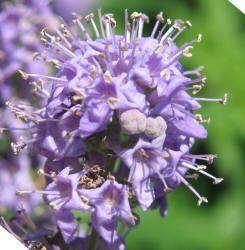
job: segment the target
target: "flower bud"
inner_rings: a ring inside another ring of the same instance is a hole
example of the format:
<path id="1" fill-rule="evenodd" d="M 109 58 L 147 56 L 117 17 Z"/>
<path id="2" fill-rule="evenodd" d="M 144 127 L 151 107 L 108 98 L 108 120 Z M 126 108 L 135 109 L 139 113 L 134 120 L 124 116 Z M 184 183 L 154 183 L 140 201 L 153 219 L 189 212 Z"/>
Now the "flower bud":
<path id="1" fill-rule="evenodd" d="M 157 138 L 159 136 L 164 134 L 167 128 L 167 125 L 165 121 L 162 117 L 159 116 L 155 118 L 149 117 L 146 120 L 146 128 L 144 132 L 146 136 L 152 139 Z"/>
<path id="2" fill-rule="evenodd" d="M 132 109 L 124 112 L 120 115 L 120 124 L 122 129 L 124 133 L 128 135 L 139 134 L 145 131 L 146 127 L 146 119 L 145 115 L 138 110 L 136 109 Z"/>

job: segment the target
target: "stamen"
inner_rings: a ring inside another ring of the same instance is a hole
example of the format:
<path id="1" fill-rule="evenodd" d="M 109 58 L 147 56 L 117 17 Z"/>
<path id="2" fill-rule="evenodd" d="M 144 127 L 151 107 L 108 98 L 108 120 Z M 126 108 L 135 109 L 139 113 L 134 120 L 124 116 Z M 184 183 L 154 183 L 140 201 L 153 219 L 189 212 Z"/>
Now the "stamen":
<path id="1" fill-rule="evenodd" d="M 80 89 L 78 88 L 74 88 L 74 91 L 78 93 L 82 98 L 85 98 L 86 96 L 84 92 Z"/>
<path id="2" fill-rule="evenodd" d="M 53 172 L 50 173 L 52 174 L 49 174 L 45 173 L 43 169 L 39 169 L 37 172 L 38 174 L 48 177 L 52 179 L 52 181 L 56 182 L 57 181 L 56 174 L 53 170 Z"/>
<path id="3" fill-rule="evenodd" d="M 154 26 L 152 33 L 151 32 L 151 37 L 154 38 L 155 34 L 160 23 L 160 22 L 163 23 L 164 21 L 163 16 L 163 12 L 160 12 L 156 17 L 157 20 Z"/>
<path id="4" fill-rule="evenodd" d="M 82 195 L 80 195 L 81 200 L 87 205 L 90 205 L 90 201 L 86 196 Z"/>
<path id="5" fill-rule="evenodd" d="M 163 192 L 164 191 L 166 193 L 173 191 L 172 190 L 172 188 L 169 188 L 164 178 L 160 173 L 158 170 L 154 169 L 154 171 L 155 171 L 162 182 L 164 186 Z"/>
<path id="6" fill-rule="evenodd" d="M 128 38 L 127 40 L 128 36 L 128 12 L 126 8 L 125 10 L 125 32 L 124 36 L 125 42 L 125 47 L 127 47 L 127 46 Z M 129 40 L 130 42 L 130 39 Z"/>
<path id="7" fill-rule="evenodd" d="M 178 36 L 187 28 L 191 28 L 192 27 L 192 23 L 191 25 L 190 21 L 186 21 L 186 25 L 183 26 L 176 34 L 172 39 L 174 42 Z"/>
<path id="8" fill-rule="evenodd" d="M 157 39 L 159 42 L 160 44 L 160 41 L 162 34 L 167 26 L 170 25 L 172 24 L 170 23 L 172 23 L 170 19 L 167 19 L 165 26 L 164 24 L 163 26 L 161 30 L 160 30 L 158 35 L 157 38 Z"/>
<path id="9" fill-rule="evenodd" d="M 114 104 L 112 103 L 115 102 L 119 103 L 121 101 L 117 98 L 113 97 L 109 97 L 107 100 L 107 102 L 111 109 L 114 110 L 115 108 Z"/>
<path id="10" fill-rule="evenodd" d="M 206 197 L 201 197 L 199 193 L 190 185 L 188 181 L 187 182 L 183 176 L 182 178 L 182 175 L 177 172 L 176 174 L 184 185 L 188 187 L 198 198 L 198 202 L 197 205 L 199 206 L 203 203 L 201 202 L 205 202 L 207 203 L 208 201 Z"/>
<path id="11" fill-rule="evenodd" d="M 160 77 L 163 78 L 165 76 L 166 81 L 169 81 L 170 79 L 170 73 L 169 69 L 165 69 L 160 72 Z"/>
<path id="12" fill-rule="evenodd" d="M 184 166 L 199 172 L 214 180 L 213 183 L 213 184 L 217 184 L 223 181 L 223 178 L 218 178 L 202 170 L 207 168 L 205 167 L 207 166 L 201 165 L 197 165 L 197 167 L 195 167 L 192 165 L 184 161 L 182 163 L 183 167 Z"/>
<path id="13" fill-rule="evenodd" d="M 43 88 L 43 84 L 42 86 L 43 82 L 41 80 L 40 85 L 36 82 L 34 81 L 32 82 L 28 83 L 34 87 L 33 91 L 35 92 L 33 93 L 37 93 L 39 91 L 47 97 L 49 98 L 50 96 L 49 92 L 48 92 L 44 89 Z"/>
<path id="14" fill-rule="evenodd" d="M 5 127 L 1 127 L 3 128 L 0 128 L 0 134 L 1 134 L 5 131 L 13 131 L 11 130 L 15 131 L 13 130 L 22 131 L 26 131 L 29 129 L 27 128 L 17 128 L 13 127 L 9 128 Z"/>
<path id="15" fill-rule="evenodd" d="M 217 156 L 217 155 L 208 154 L 206 155 L 195 155 L 187 154 L 183 157 L 191 158 L 197 160 L 203 160 L 208 162 L 208 164 L 212 164 L 213 163 L 213 159 L 218 157 Z"/>
<path id="16" fill-rule="evenodd" d="M 72 49 L 72 45 L 64 35 L 56 28 L 55 29 L 56 32 L 59 36 L 65 43 L 69 49 Z M 58 40 L 60 39 L 58 38 L 57 38 Z"/>
<path id="17" fill-rule="evenodd" d="M 54 204 L 56 203 L 51 202 L 48 204 L 54 211 L 58 211 L 58 209 L 56 205 Z"/>
<path id="18" fill-rule="evenodd" d="M 179 25 L 177 24 L 175 24 L 169 28 L 167 32 L 163 35 L 160 41 L 160 43 L 162 43 L 163 44 L 167 38 L 171 36 L 175 31 L 175 30 L 179 29 Z"/>
<path id="19" fill-rule="evenodd" d="M 85 19 L 87 22 L 91 22 L 97 38 L 100 38 L 100 34 L 99 33 L 96 25 L 93 18 L 94 18 L 94 14 L 92 13 L 88 15 L 85 17 Z"/>
<path id="20" fill-rule="evenodd" d="M 102 37 L 105 38 L 105 35 L 103 23 L 103 17 L 102 19 L 101 9 L 98 10 L 98 11 L 100 26 L 102 34 Z"/>
<path id="21" fill-rule="evenodd" d="M 30 77 L 47 78 L 45 79 L 51 80 L 65 82 L 69 82 L 65 79 L 55 77 L 49 76 L 38 74 L 28 74 L 24 72 L 21 70 L 19 70 L 19 72 L 24 80 L 26 80 Z"/>
<path id="22" fill-rule="evenodd" d="M 221 104 L 225 105 L 227 102 L 227 93 L 225 93 L 223 98 L 222 99 L 218 99 L 204 98 L 193 98 L 197 101 L 210 101 L 219 102 Z"/>
<path id="23" fill-rule="evenodd" d="M 76 15 L 76 19 L 73 21 L 75 22 L 79 25 L 78 26 L 82 32 L 86 39 L 87 40 L 91 40 L 91 38 L 88 33 L 87 31 L 81 22 L 79 18 L 78 19 Z"/>
<path id="24" fill-rule="evenodd" d="M 200 72 L 205 68 L 202 66 L 199 67 L 193 70 L 188 71 L 184 71 L 184 75 L 189 75 L 193 74 L 197 76 L 198 77 L 202 76 L 201 75 L 201 73 Z"/>
<path id="25" fill-rule="evenodd" d="M 195 116 L 195 120 L 198 122 L 203 123 L 207 123 L 209 126 L 210 122 L 210 117 L 209 117 L 205 120 L 204 121 L 201 114 L 196 114 Z"/>
<path id="26" fill-rule="evenodd" d="M 104 74 L 104 81 L 109 84 L 111 84 L 113 81 L 112 77 L 109 71 L 106 71 Z"/>
<path id="27" fill-rule="evenodd" d="M 53 36 L 49 34 L 46 30 L 47 29 L 43 29 L 41 32 L 41 35 L 50 39 L 51 41 L 51 43 L 46 40 L 47 39 L 41 38 L 41 40 L 44 44 L 48 44 L 52 47 L 56 46 L 64 52 L 69 56 L 71 57 L 75 57 L 76 55 L 70 50 L 57 41 L 57 39 Z"/>

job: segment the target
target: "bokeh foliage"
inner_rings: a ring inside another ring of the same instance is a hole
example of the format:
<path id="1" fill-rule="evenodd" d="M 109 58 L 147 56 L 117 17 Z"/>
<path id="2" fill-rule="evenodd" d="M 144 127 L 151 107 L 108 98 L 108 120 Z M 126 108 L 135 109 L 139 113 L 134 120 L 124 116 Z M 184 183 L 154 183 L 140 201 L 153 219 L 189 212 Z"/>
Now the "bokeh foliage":
<path id="1" fill-rule="evenodd" d="M 245 154 L 245 119 L 244 115 L 245 101 L 244 95 L 245 91 L 245 15 L 225 0 L 160 0 L 156 1 L 144 0 L 126 0 L 122 1 L 108 0 L 99 2 L 103 12 L 114 13 L 117 21 L 118 32 L 122 31 L 124 19 L 123 14 L 126 7 L 130 12 L 135 11 L 146 13 L 150 18 L 151 23 L 145 26 L 145 35 L 149 35 L 155 21 L 155 15 L 163 10 L 165 18 L 190 20 L 194 27 L 184 32 L 178 40 L 178 45 L 192 39 L 199 33 L 203 33 L 203 42 L 194 45 L 193 55 L 192 59 L 182 59 L 185 69 L 193 69 L 200 65 L 206 66 L 203 72 L 207 77 L 207 82 L 199 96 L 212 97 L 222 97 L 223 93 L 228 93 L 228 103 L 226 107 L 216 103 L 204 103 L 201 113 L 204 117 L 211 116 L 211 123 L 207 128 L 209 132 L 208 140 L 198 141 L 193 153 L 215 153 L 219 156 L 209 168 L 210 172 L 222 177 L 226 180 L 221 184 L 214 186 L 209 179 L 202 177 L 192 183 L 199 190 L 201 194 L 209 198 L 209 204 L 205 204 L 199 209 L 196 205 L 196 199 L 183 185 L 168 196 L 169 212 L 167 218 L 161 219 L 157 211 L 151 211 L 143 213 L 138 210 L 141 217 L 141 222 L 137 229 L 131 231 L 127 239 L 128 249 L 139 250 L 160 250 L 165 249 L 170 250 L 235 249 L 239 250 L 245 248 L 245 201 Z"/>

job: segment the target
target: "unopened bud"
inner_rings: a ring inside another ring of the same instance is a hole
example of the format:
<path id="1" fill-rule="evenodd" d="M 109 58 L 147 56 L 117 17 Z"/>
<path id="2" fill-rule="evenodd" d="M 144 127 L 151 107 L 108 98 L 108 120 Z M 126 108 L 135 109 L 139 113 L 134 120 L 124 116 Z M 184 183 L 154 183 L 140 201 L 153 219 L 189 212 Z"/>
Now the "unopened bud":
<path id="1" fill-rule="evenodd" d="M 167 130 L 167 125 L 165 121 L 162 117 L 159 116 L 155 118 L 149 117 L 147 118 L 146 123 L 146 127 L 145 132 L 144 132 L 146 136 L 152 139 L 159 137 L 161 135 L 165 134 L 166 128 Z"/>
<path id="2" fill-rule="evenodd" d="M 124 133 L 128 135 L 139 134 L 145 131 L 146 127 L 146 119 L 145 115 L 138 110 L 136 109 L 132 109 L 122 113 L 120 117 L 120 124 Z"/>

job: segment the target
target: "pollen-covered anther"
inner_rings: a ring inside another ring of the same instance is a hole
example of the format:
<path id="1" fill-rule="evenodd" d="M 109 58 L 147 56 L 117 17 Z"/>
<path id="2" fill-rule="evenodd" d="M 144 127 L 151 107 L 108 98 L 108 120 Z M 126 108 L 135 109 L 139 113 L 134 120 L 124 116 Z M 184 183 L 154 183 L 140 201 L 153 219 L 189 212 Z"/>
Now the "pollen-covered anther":
<path id="1" fill-rule="evenodd" d="M 28 74 L 25 72 L 21 70 L 18 70 L 18 71 L 23 79 L 26 80 L 29 78 Z"/>
<path id="2" fill-rule="evenodd" d="M 160 13 L 156 16 L 156 19 L 162 23 L 164 22 L 163 13 L 162 12 Z"/>
<path id="3" fill-rule="evenodd" d="M 144 159 L 148 159 L 149 157 L 149 156 L 145 151 L 144 149 L 140 149 L 139 151 L 138 149 L 138 153 L 140 157 Z"/>
<path id="4" fill-rule="evenodd" d="M 20 140 L 17 142 L 11 142 L 11 147 L 14 154 L 16 155 L 27 146 L 26 145 L 24 142 L 24 138 L 21 136 L 20 135 Z"/>
<path id="5" fill-rule="evenodd" d="M 44 175 L 45 174 L 44 169 L 40 169 L 42 168 L 38 169 L 37 173 L 40 175 Z"/>
<path id="6" fill-rule="evenodd" d="M 110 108 L 114 110 L 115 108 L 114 103 L 113 105 L 114 102 L 118 103 L 121 101 L 117 98 L 113 97 L 109 97 L 107 100 L 107 104 L 111 107 Z"/>
<path id="7" fill-rule="evenodd" d="M 191 57 L 192 57 L 192 53 L 189 52 L 189 50 L 193 49 L 193 46 L 187 46 L 187 47 L 183 49 L 182 54 L 183 56 L 188 58 Z"/>
<path id="8" fill-rule="evenodd" d="M 213 184 L 217 184 L 221 183 L 224 179 L 222 178 L 216 178 L 213 182 Z"/>
<path id="9" fill-rule="evenodd" d="M 226 92 L 224 95 L 224 96 L 220 102 L 221 104 L 226 105 L 227 104 L 227 100 L 228 96 Z"/>
<path id="10" fill-rule="evenodd" d="M 59 61 L 60 60 L 54 59 L 50 59 L 48 62 L 53 66 L 57 68 L 58 70 L 60 68 Z"/>
<path id="11" fill-rule="evenodd" d="M 162 157 L 165 159 L 169 159 L 170 156 L 168 152 L 164 151 Z"/>
<path id="12" fill-rule="evenodd" d="M 171 44 L 172 46 L 172 39 L 173 38 L 169 37 L 166 39 L 166 42 L 170 48 Z"/>
<path id="13" fill-rule="evenodd" d="M 143 13 L 133 12 L 130 17 L 133 21 L 134 20 L 139 18 L 143 15 L 141 14 Z"/>
<path id="14" fill-rule="evenodd" d="M 72 96 L 72 101 L 75 103 L 81 102 L 83 99 L 83 97 L 79 95 L 80 96 L 76 95 L 74 96 Z"/>
<path id="15" fill-rule="evenodd" d="M 166 193 L 167 193 L 171 192 L 173 189 L 168 187 L 167 187 L 162 190 Z"/>
<path id="16" fill-rule="evenodd" d="M 92 13 L 88 14 L 90 15 L 85 16 L 85 18 L 84 19 L 88 22 L 90 22 L 93 17 L 94 19 L 94 14 Z"/>
<path id="17" fill-rule="evenodd" d="M 208 168 L 204 165 L 197 165 L 197 171 L 206 170 Z"/>
<path id="18" fill-rule="evenodd" d="M 81 98 L 85 98 L 86 96 L 84 92 L 80 89 L 78 88 L 74 88 L 74 91 L 78 93 Z"/>
<path id="19" fill-rule="evenodd" d="M 201 42 L 202 38 L 202 34 L 198 34 L 196 42 L 197 41 L 199 44 Z"/>
<path id="20" fill-rule="evenodd" d="M 90 204 L 90 200 L 85 196 L 84 195 L 80 195 L 81 200 L 86 204 L 89 205 Z"/>
<path id="21" fill-rule="evenodd" d="M 167 22 L 168 25 L 171 25 L 172 23 L 171 19 L 168 18 L 166 22 Z"/>
<path id="22" fill-rule="evenodd" d="M 104 17 L 104 21 L 105 19 L 107 23 L 108 22 L 111 24 L 112 28 L 116 28 L 116 20 L 114 19 L 114 15 L 112 14 L 106 14 L 102 17 Z"/>
<path id="23" fill-rule="evenodd" d="M 40 78 L 39 80 L 40 88 L 43 89 L 44 87 L 44 80 Z"/>
<path id="24" fill-rule="evenodd" d="M 43 45 L 47 45 L 48 43 L 48 41 L 44 38 L 43 37 L 40 39 Z"/>
<path id="25" fill-rule="evenodd" d="M 97 67 L 94 65 L 92 65 L 91 68 L 90 72 L 90 76 L 94 79 L 96 75 L 97 71 Z"/>
<path id="26" fill-rule="evenodd" d="M 195 95 L 200 92 L 203 86 L 202 84 L 197 84 L 199 85 L 193 85 L 193 89 L 192 94 Z"/>
<path id="27" fill-rule="evenodd" d="M 162 50 L 163 48 L 163 44 L 159 43 L 161 44 L 155 44 L 154 46 L 156 47 L 155 52 L 155 54 L 159 54 Z"/>
<path id="28" fill-rule="evenodd" d="M 196 121 L 201 123 L 202 121 L 203 123 L 203 119 L 201 114 L 196 114 L 194 118 L 195 118 Z"/>
<path id="29" fill-rule="evenodd" d="M 116 179 L 114 176 L 109 173 L 107 177 L 107 179 L 111 181 L 115 181 Z"/>
<path id="30" fill-rule="evenodd" d="M 202 202 L 208 203 L 208 199 L 205 197 L 200 197 L 202 198 L 198 200 L 197 205 L 200 206 L 201 206 Z"/>
<path id="31" fill-rule="evenodd" d="M 160 77 L 163 78 L 165 76 L 166 81 L 169 81 L 170 79 L 170 73 L 169 69 L 165 69 L 160 72 Z"/>
<path id="32" fill-rule="evenodd" d="M 125 194 L 124 192 L 125 196 L 129 198 L 129 199 L 133 198 L 133 196 L 132 192 L 125 192 Z"/>
<path id="33" fill-rule="evenodd" d="M 111 75 L 109 71 L 107 71 L 105 72 L 103 78 L 104 76 L 104 81 L 109 84 L 113 82 L 112 76 Z"/>
<path id="34" fill-rule="evenodd" d="M 23 194 L 21 190 L 16 189 L 15 193 L 17 197 L 18 196 L 21 196 Z"/>
<path id="35" fill-rule="evenodd" d="M 58 209 L 56 205 L 54 204 L 56 203 L 51 202 L 48 204 L 54 211 L 58 211 Z"/>
<path id="36" fill-rule="evenodd" d="M 180 27 L 178 24 L 179 23 L 173 25 L 173 27 L 174 29 L 180 31 L 181 28 Z"/>
<path id="37" fill-rule="evenodd" d="M 127 218 L 131 221 L 133 221 L 137 220 L 137 217 L 133 215 L 131 215 Z"/>
<path id="38" fill-rule="evenodd" d="M 205 83 L 207 79 L 207 77 L 206 76 L 202 76 L 201 81 L 201 83 Z"/>
<path id="39" fill-rule="evenodd" d="M 57 176 L 55 172 L 53 170 L 50 175 L 53 181 L 56 182 L 57 180 L 56 176 L 57 178 Z"/>
<path id="40" fill-rule="evenodd" d="M 34 52 L 32 56 L 33 60 L 35 60 L 39 55 L 39 53 L 38 52 Z"/>
<path id="41" fill-rule="evenodd" d="M 141 17 L 142 18 L 144 22 L 149 23 L 149 17 L 143 13 Z"/>
<path id="42" fill-rule="evenodd" d="M 190 28 L 192 27 L 192 25 L 190 21 L 188 19 L 186 22 L 187 27 Z"/>
<path id="43" fill-rule="evenodd" d="M 194 173 L 190 175 L 186 175 L 185 178 L 188 178 L 196 180 L 200 177 L 198 173 Z"/>

